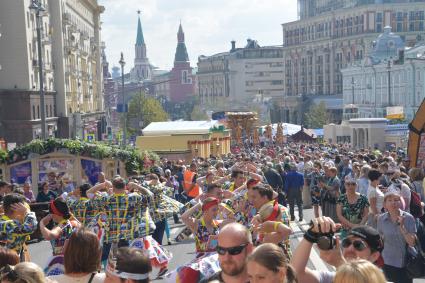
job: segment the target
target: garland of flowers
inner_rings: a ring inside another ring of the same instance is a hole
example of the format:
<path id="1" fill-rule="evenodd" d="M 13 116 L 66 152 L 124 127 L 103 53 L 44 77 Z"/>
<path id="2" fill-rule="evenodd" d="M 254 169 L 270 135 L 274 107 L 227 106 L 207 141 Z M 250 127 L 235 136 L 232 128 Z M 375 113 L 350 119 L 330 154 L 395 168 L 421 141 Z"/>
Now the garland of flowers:
<path id="1" fill-rule="evenodd" d="M 150 166 L 154 161 L 158 161 L 159 159 L 158 155 L 149 151 L 138 152 L 135 148 L 128 147 L 123 149 L 116 146 L 99 143 L 90 143 L 79 140 L 63 139 L 56 139 L 52 138 L 45 141 L 39 140 L 34 140 L 22 146 L 16 148 L 8 152 L 0 149 L 0 164 L 10 164 L 22 161 L 27 160 L 31 154 L 45 155 L 60 150 L 67 150 L 70 154 L 83 156 L 96 159 L 118 159 L 125 163 L 127 174 L 137 174 L 145 172 L 149 172 Z"/>

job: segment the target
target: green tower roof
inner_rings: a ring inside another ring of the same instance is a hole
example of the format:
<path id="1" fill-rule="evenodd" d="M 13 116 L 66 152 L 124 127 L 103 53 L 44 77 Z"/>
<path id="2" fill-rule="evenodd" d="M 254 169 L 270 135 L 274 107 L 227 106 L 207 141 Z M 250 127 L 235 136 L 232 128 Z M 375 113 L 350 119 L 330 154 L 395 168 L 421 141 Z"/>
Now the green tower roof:
<path id="1" fill-rule="evenodd" d="M 136 45 L 143 45 L 145 44 L 143 34 L 142 27 L 140 19 L 140 17 L 139 15 L 138 21 L 137 36 L 136 41 Z"/>

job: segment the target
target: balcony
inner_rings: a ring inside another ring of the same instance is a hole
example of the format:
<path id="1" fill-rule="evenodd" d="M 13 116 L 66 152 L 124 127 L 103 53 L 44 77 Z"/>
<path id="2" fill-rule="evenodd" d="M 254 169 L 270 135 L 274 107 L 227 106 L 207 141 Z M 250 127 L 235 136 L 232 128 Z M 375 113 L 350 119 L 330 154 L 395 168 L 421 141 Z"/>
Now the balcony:
<path id="1" fill-rule="evenodd" d="M 65 12 L 64 14 L 63 12 L 63 23 L 66 25 L 71 25 L 72 23 L 71 14 L 69 12 Z"/>

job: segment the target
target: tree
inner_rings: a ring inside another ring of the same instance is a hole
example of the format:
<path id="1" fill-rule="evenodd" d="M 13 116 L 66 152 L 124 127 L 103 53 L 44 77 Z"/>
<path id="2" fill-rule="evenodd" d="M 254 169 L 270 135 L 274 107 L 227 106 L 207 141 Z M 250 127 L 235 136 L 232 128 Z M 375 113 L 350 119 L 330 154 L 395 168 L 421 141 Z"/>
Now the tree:
<path id="1" fill-rule="evenodd" d="M 190 117 L 192 121 L 198 121 L 205 120 L 209 120 L 209 118 L 205 111 L 198 105 L 194 105 Z"/>
<path id="2" fill-rule="evenodd" d="M 144 92 L 140 92 L 135 94 L 129 103 L 129 109 L 127 115 L 127 129 L 130 135 L 139 133 L 142 128 L 153 122 L 168 121 L 168 114 L 164 110 L 160 102 L 156 99 L 152 97 L 147 97 Z"/>
<path id="3" fill-rule="evenodd" d="M 307 128 L 314 129 L 323 128 L 323 126 L 329 123 L 329 115 L 328 115 L 325 102 L 321 101 L 320 104 L 314 104 L 310 106 L 309 111 L 305 113 L 305 125 Z"/>

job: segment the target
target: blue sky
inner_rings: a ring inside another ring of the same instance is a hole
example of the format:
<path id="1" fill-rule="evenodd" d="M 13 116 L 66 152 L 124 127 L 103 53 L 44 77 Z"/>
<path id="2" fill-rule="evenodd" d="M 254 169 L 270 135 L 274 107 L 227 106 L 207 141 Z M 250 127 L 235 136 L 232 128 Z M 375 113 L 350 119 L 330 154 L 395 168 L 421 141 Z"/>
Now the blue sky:
<path id="1" fill-rule="evenodd" d="M 244 47 L 247 38 L 256 39 L 260 45 L 275 45 L 282 44 L 282 34 L 281 23 L 297 20 L 297 0 L 124 0 L 98 0 L 99 4 L 104 6 L 106 10 L 102 16 L 102 40 L 106 42 L 106 54 L 111 67 L 118 64 L 120 54 L 123 50 L 127 68 L 133 67 L 134 55 L 134 46 L 136 38 L 137 16 L 137 9 L 142 11 L 141 17 L 144 36 L 147 47 L 147 54 L 152 64 L 162 69 L 168 69 L 172 68 L 177 39 L 177 32 L 180 19 L 184 30 L 187 47 L 192 66 L 196 66 L 198 55 L 208 55 L 229 50 L 231 40 L 236 40 L 237 47 Z"/>

